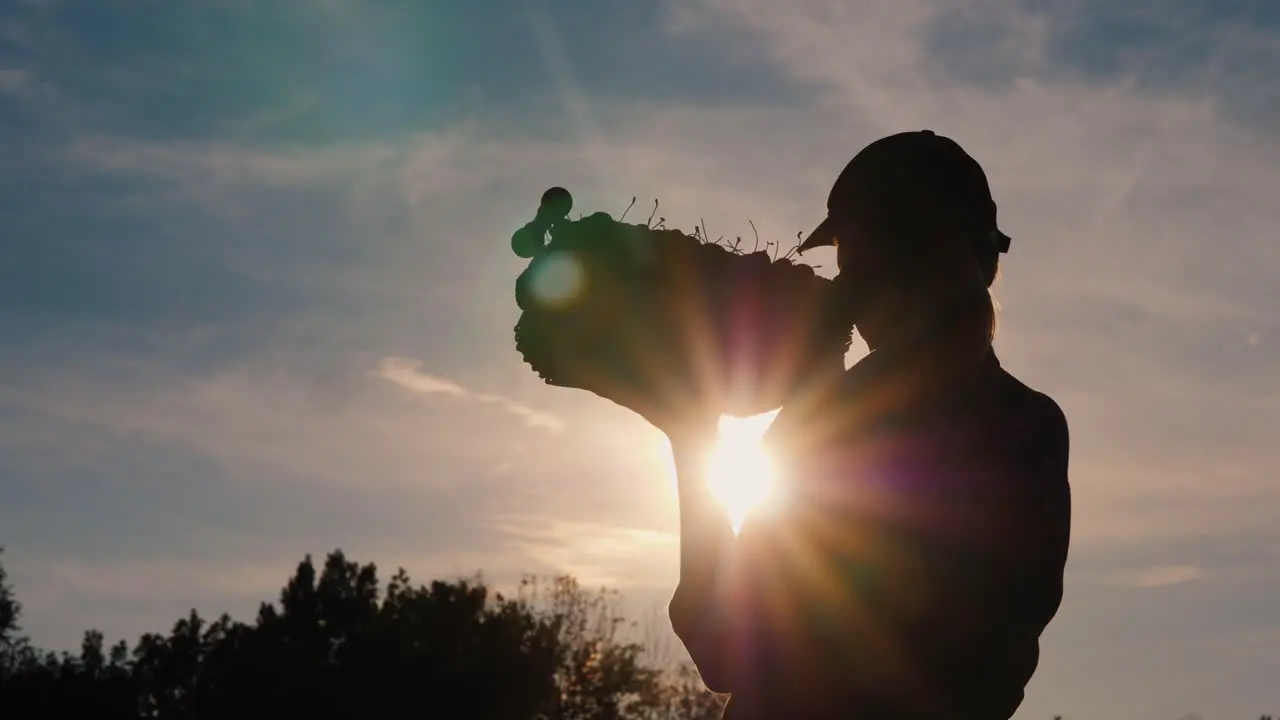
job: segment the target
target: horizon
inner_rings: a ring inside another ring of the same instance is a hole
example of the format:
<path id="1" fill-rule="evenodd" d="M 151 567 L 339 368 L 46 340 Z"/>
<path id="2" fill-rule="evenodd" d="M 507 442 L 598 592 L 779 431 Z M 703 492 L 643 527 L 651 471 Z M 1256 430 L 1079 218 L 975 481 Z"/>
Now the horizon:
<path id="1" fill-rule="evenodd" d="M 1280 245 L 1271 238 L 1280 220 L 1280 9 L 1247 0 L 1061 4 L 920 0 L 851 4 L 828 0 L 669 0 L 630 8 L 590 2 L 308 0 L 75 5 L 54 0 L 0 2 L 0 379 L 0 546 L 32 640 L 42 648 L 75 648 L 86 628 L 131 642 L 192 609 L 249 620 L 307 553 L 318 559 L 336 547 L 388 575 L 400 566 L 420 581 L 481 573 L 500 586 L 527 574 L 567 574 L 624 591 L 633 618 L 666 601 L 676 582 L 678 521 L 665 439 L 636 415 L 585 392 L 545 386 L 513 348 L 514 280 L 524 266 L 508 242 L 552 185 L 572 191 L 576 213 L 645 214 L 656 198 L 668 228 L 791 242 L 823 218 L 829 185 L 854 152 L 884 134 L 925 127 L 955 139 L 985 167 L 1011 247 L 993 291 L 1000 308 L 996 349 L 1006 369 L 1063 406 L 1072 432 L 1073 535 L 1064 605 L 1044 636 L 1041 663 L 1016 719 L 1166 720 L 1194 712 L 1209 720 L 1275 711 L 1274 673 L 1280 666 L 1280 446 Z M 835 253 L 819 248 L 804 257 L 830 276 Z"/>

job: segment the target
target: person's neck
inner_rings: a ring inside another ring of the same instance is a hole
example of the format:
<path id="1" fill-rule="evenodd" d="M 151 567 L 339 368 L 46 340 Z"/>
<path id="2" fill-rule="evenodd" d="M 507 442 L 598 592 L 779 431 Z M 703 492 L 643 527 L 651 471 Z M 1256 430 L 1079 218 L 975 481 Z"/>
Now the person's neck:
<path id="1" fill-rule="evenodd" d="M 941 384 L 946 384 L 971 374 L 983 365 L 992 353 L 992 346 L 986 328 L 956 317 L 966 317 L 953 308 L 918 316 L 915 322 L 900 322 L 869 323 L 859 330 L 871 353 L 882 358 L 896 368 L 893 372 L 923 390 Z"/>

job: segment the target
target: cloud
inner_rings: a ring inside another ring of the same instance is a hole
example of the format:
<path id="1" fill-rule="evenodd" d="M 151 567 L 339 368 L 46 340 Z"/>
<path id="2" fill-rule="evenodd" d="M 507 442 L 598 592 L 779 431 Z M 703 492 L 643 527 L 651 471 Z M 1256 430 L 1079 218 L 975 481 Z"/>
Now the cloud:
<path id="1" fill-rule="evenodd" d="M 62 161 L 78 168 L 135 179 L 151 179 L 163 182 L 183 181 L 217 187 L 233 186 L 243 191 L 258 185 L 274 185 L 283 187 L 349 182 L 395 156 L 395 145 L 377 142 L 336 144 L 329 146 L 288 149 L 214 140 L 168 141 L 161 142 L 135 138 L 80 134 L 61 148 Z"/>
<path id="2" fill-rule="evenodd" d="M 509 535 L 514 548 L 524 555 L 552 569 L 554 573 L 572 575 L 585 585 L 624 588 L 661 586 L 674 580 L 670 562 L 678 548 L 678 537 L 670 533 L 591 521 L 576 521 L 553 517 L 514 513 L 498 516 L 492 520 L 492 529 Z"/>
<path id="3" fill-rule="evenodd" d="M 1113 583 L 1139 588 L 1158 588 L 1198 581 L 1204 578 L 1204 573 L 1201 568 L 1190 565 L 1167 565 L 1147 568 L 1113 578 Z"/>
<path id="4" fill-rule="evenodd" d="M 460 396 L 469 395 L 468 391 L 456 383 L 421 372 L 422 361 L 393 357 L 386 357 L 380 363 L 376 375 L 415 391 L 429 394 L 438 393 Z"/>
<path id="5" fill-rule="evenodd" d="M 19 48 L 26 49 L 32 47 L 34 42 L 28 29 L 24 23 L 10 18 L 1 18 L 0 23 L 0 43 Z"/>
<path id="6" fill-rule="evenodd" d="M 23 369 L 19 358 L 0 363 L 6 373 L 18 373 L 28 381 L 0 389 L 0 410 L 23 415 L 33 428 L 49 428 L 27 439 L 34 459 L 44 437 L 60 437 L 63 448 L 82 448 L 79 459 L 61 453 L 59 463 L 91 468 L 104 457 L 97 447 L 109 450 L 122 442 L 139 440 L 193 452 L 238 478 L 258 478 L 268 484 L 277 479 L 344 486 L 429 487 L 440 489 L 475 483 L 477 478 L 492 475 L 483 467 L 506 460 L 523 462 L 528 451 L 513 429 L 472 413 L 445 412 L 426 403 L 406 402 L 399 393 L 381 391 L 359 367 L 362 359 L 345 349 L 311 354 L 298 345 L 307 341 L 296 339 L 196 371 L 183 365 L 180 359 L 157 349 L 152 357 L 98 350 L 94 372 L 63 361 Z M 503 409 L 538 427 L 559 428 L 554 417 L 539 414 L 531 418 L 515 403 Z"/>
<path id="7" fill-rule="evenodd" d="M 556 433 L 564 432 L 565 423 L 553 414 L 534 409 L 503 396 L 473 392 L 451 381 L 422 372 L 423 363 L 417 360 L 387 356 L 380 361 L 376 375 L 413 391 L 426 394 L 442 394 L 474 400 L 478 402 L 497 405 L 507 412 L 523 419 L 528 426 Z"/>
<path id="8" fill-rule="evenodd" d="M 40 580 L 37 584 L 20 588 L 24 600 L 41 607 L 47 607 L 65 596 L 91 596 L 102 602 L 143 603 L 153 599 L 159 590 L 170 587 L 180 587 L 192 597 L 260 594 L 262 600 L 269 600 L 272 589 L 283 585 L 291 566 L 287 564 L 256 561 L 231 565 L 195 561 L 133 560 L 106 564 L 86 562 L 75 558 L 46 558 L 41 558 Z M 23 574 L 30 574 L 31 558 L 23 558 L 16 565 Z"/>
<path id="9" fill-rule="evenodd" d="M 0 67 L 0 97 L 7 96 L 21 102 L 48 101 L 56 95 L 54 86 L 40 78 L 34 71 L 26 68 L 10 68 Z"/>
<path id="10" fill-rule="evenodd" d="M 534 426 L 557 432 L 570 413 L 542 411 L 509 399 L 518 387 L 539 393 L 539 403 L 571 405 L 582 394 L 546 389 L 509 355 L 510 282 L 519 267 L 504 245 L 511 228 L 524 221 L 551 178 L 573 189 L 579 209 L 620 211 L 632 195 L 659 196 L 669 225 L 689 227 L 704 217 L 714 233 L 747 234 L 750 217 L 767 237 L 790 237 L 817 221 L 830 179 L 858 146 L 888 129 L 930 125 L 959 138 L 987 167 L 1015 246 L 997 290 L 1004 306 L 1000 343 L 1008 367 L 1062 401 L 1073 424 L 1078 542 L 1247 527 L 1270 522 L 1268 468 L 1280 461 L 1265 438 L 1277 431 L 1280 400 L 1268 382 L 1275 350 L 1260 342 L 1249 353 L 1223 354 L 1220 350 L 1276 328 L 1270 301 L 1279 257 L 1268 233 L 1280 219 L 1270 198 L 1280 179 L 1273 147 L 1232 126 L 1203 98 L 1137 92 L 1122 79 L 1028 76 L 1000 84 L 964 84 L 937 72 L 939 60 L 920 34 L 943 14 L 934 3 L 800 4 L 784 9 L 765 4 L 706 2 L 681 9 L 678 33 L 713 48 L 750 43 L 785 77 L 822 88 L 816 106 L 677 104 L 584 95 L 597 130 L 586 142 L 556 114 L 534 107 L 519 131 L 481 114 L 444 129 L 386 142 L 344 142 L 300 149 L 229 141 L 164 141 L 87 134 L 65 147 L 61 159 L 78 171 L 164 186 L 189 184 L 191 198 L 210 190 L 245 204 L 260 229 L 252 242 L 297 235 L 279 211 L 283 197 L 305 189 L 317 214 L 341 207 L 368 220 L 367 233 L 316 233 L 287 263 L 265 248 L 248 247 L 243 269 L 279 283 L 301 275 L 323 247 L 342 247 L 314 282 L 332 308 L 341 292 L 355 287 L 363 304 L 376 292 L 414 299 L 415 303 L 384 303 L 360 318 L 363 347 L 401 345 L 422 327 L 472 345 L 458 350 L 479 377 L 501 378 L 503 393 L 479 393 L 421 368 L 447 368 L 424 346 L 419 360 L 384 358 L 375 371 L 406 389 L 496 406 Z M 379 475 L 412 476 L 414 471 L 385 472 L 391 458 L 417 462 L 374 438 L 392 423 L 373 406 L 336 416 L 292 382 L 288 359 L 255 363 L 252 382 L 201 376 L 171 378 L 175 394 L 145 420 L 146 427 L 218 448 L 219 457 L 271 457 L 271 466 L 322 471 L 324 451 L 307 460 L 299 449 L 346 431 L 348 456 L 323 475 L 368 473 L 356 459 L 381 454 Z M 1045 19 L 993 6 L 1004 49 L 993 62 L 1043 65 Z M 203 387 L 196 397 L 221 409 L 196 421 L 174 421 L 184 392 Z M 94 408 L 92 416 L 127 428 L 143 414 L 121 399 L 119 415 Z M 183 217 L 183 205 L 156 201 L 145 206 L 154 216 Z M 398 408 L 407 436 L 424 433 L 423 418 Z M 263 342 L 309 344 L 347 318 L 301 339 L 264 337 Z M 252 408 L 263 397 L 273 397 L 286 414 Z M 215 403 L 214 386 L 239 396 Z M 255 423 L 225 419 L 243 412 L 262 419 Z M 110 394 L 92 386 L 82 400 Z M 605 460 L 581 471 L 609 472 Z"/>
<path id="11" fill-rule="evenodd" d="M 565 424 L 561 419 L 550 413 L 539 411 L 501 396 L 482 394 L 477 394 L 473 397 L 482 402 L 498 404 L 508 412 L 523 418 L 531 427 L 544 429 L 556 433 L 564 432 Z"/>
<path id="12" fill-rule="evenodd" d="M 32 80 L 29 72 L 23 69 L 0 68 L 0 93 L 9 94 L 17 94 L 29 87 Z"/>
<path id="13" fill-rule="evenodd" d="M 209 223 L 236 224 L 249 219 L 259 221 L 263 206 L 278 211 L 323 193 L 336 198 L 341 209 L 349 210 L 352 198 L 377 197 L 389 187 L 377 180 L 397 165 L 403 148 L 390 141 L 358 141 L 315 146 L 277 146 L 224 139 L 159 140 L 76 129 L 65 140 L 28 152 L 37 154 L 32 166 L 68 181 L 86 177 L 111 179 L 115 185 L 106 194 L 113 211 L 154 218 L 178 207 L 199 210 Z M 222 243 L 235 245 L 234 235 Z"/>
<path id="14" fill-rule="evenodd" d="M 632 195 L 659 197 L 669 225 L 689 228 L 704 217 L 714 234 L 747 234 L 750 217 L 767 238 L 789 238 L 821 217 L 826 188 L 848 156 L 865 142 L 893 128 L 930 126 L 958 138 L 987 166 L 1006 227 L 1016 239 L 996 291 L 1004 306 L 999 344 L 1006 363 L 1018 375 L 1061 400 L 1073 425 L 1073 462 L 1080 541 L 1264 524 L 1274 489 L 1263 482 L 1280 458 L 1265 438 L 1279 428 L 1280 396 L 1270 381 L 1275 349 L 1261 342 L 1248 353 L 1223 353 L 1254 332 L 1264 337 L 1275 329 L 1273 279 L 1280 270 L 1280 250 L 1269 239 L 1280 216 L 1270 198 L 1280 183 L 1280 152 L 1250 129 L 1235 128 L 1205 97 L 1141 91 L 1122 78 L 1024 75 L 994 84 L 965 84 L 939 71 L 943 58 L 923 38 L 947 6 L 925 2 L 848 4 L 811 2 L 788 6 L 708 1 L 681 9 L 677 32 L 718 49 L 749 42 L 783 75 L 821 89 L 814 105 L 675 104 L 584 95 L 596 130 L 585 140 L 555 112 L 531 108 L 520 131 L 483 114 L 382 147 L 359 181 L 380 192 L 332 191 L 357 214 L 384 222 L 369 234 L 315 239 L 344 248 L 319 275 L 331 294 L 352 286 L 416 300 L 412 310 L 380 309 L 377 342 L 400 342 L 417 325 L 472 345 L 465 352 L 489 374 L 535 389 L 536 381 L 510 357 L 510 282 L 519 268 L 504 242 L 551 180 L 571 188 L 582 211 L 620 211 Z M 90 166 L 125 176 L 177 178 L 211 172 L 225 191 L 254 204 L 257 218 L 288 189 L 272 183 L 313 177 L 280 158 L 304 159 L 308 153 L 224 143 L 189 144 L 131 140 L 117 155 L 114 140 L 89 143 Z M 1054 20 L 993 4 L 982 6 L 1001 30 L 1001 63 L 1043 65 Z M 305 160 L 341 177 L 343 158 L 360 157 L 359 144 L 338 143 Z M 488 402 L 551 428 L 558 424 L 537 410 L 503 400 L 508 393 L 467 393 L 467 399 Z M 286 279 L 302 271 L 292 263 L 276 264 L 263 274 Z M 1149 510 L 1133 520 L 1134 505 Z"/>

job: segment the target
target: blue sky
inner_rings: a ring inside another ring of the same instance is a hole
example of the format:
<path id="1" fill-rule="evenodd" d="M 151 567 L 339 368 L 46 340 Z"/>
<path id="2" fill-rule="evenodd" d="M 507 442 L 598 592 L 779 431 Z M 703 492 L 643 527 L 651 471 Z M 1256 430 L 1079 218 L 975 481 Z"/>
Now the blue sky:
<path id="1" fill-rule="evenodd" d="M 1272 240 L 1280 215 L 1280 6 L 1257 2 L 1027 2 L 690 0 L 629 5 L 580 2 L 213 1 L 0 1 L 0 539 L 36 642 L 71 647 L 86 626 L 132 640 L 192 608 L 248 616 L 259 600 L 272 597 L 300 556 L 342 546 L 351 556 L 426 577 L 483 570 L 500 583 L 526 572 L 569 572 L 624 588 L 639 613 L 663 602 L 675 582 L 675 505 L 661 437 L 633 416 L 586 394 L 543 386 L 514 353 L 512 280 L 522 267 L 507 243 L 550 184 L 569 186 L 582 210 L 620 212 L 632 198 L 660 199 L 668 224 L 689 228 L 701 217 L 716 232 L 790 238 L 819 220 L 830 181 L 855 150 L 882 134 L 926 126 L 956 138 L 986 165 L 1013 249 L 995 290 L 1003 310 L 998 348 L 1007 368 L 1058 399 L 1072 423 L 1076 523 L 1067 597 L 1020 718 L 1167 719 L 1192 711 L 1223 719 L 1277 711 L 1274 674 L 1280 663 L 1280 485 L 1280 375 L 1280 247 Z"/>

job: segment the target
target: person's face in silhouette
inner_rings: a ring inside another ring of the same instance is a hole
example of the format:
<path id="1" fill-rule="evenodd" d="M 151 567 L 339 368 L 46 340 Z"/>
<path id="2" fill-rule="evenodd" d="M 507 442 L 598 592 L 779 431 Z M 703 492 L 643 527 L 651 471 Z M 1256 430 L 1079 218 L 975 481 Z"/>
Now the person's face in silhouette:
<path id="1" fill-rule="evenodd" d="M 862 220 L 855 214 L 841 214 L 833 212 L 831 216 L 836 225 L 837 274 L 836 285 L 842 306 L 839 310 L 872 350 L 912 338 L 924 330 L 931 320 L 946 313 L 949 306 L 980 296 L 986 297 L 987 285 L 971 244 L 964 235 L 922 225 L 920 237 L 899 236 L 879 231 L 874 223 Z"/>
<path id="2" fill-rule="evenodd" d="M 901 326 L 907 310 L 914 303 L 900 268 L 901 259 L 893 247 L 891 239 L 875 231 L 871 224 L 859 218 L 856 214 L 834 212 L 830 215 L 836 224 L 837 275 L 836 283 L 843 307 L 840 312 L 855 328 L 871 349 L 890 343 L 895 334 L 906 329 Z"/>

